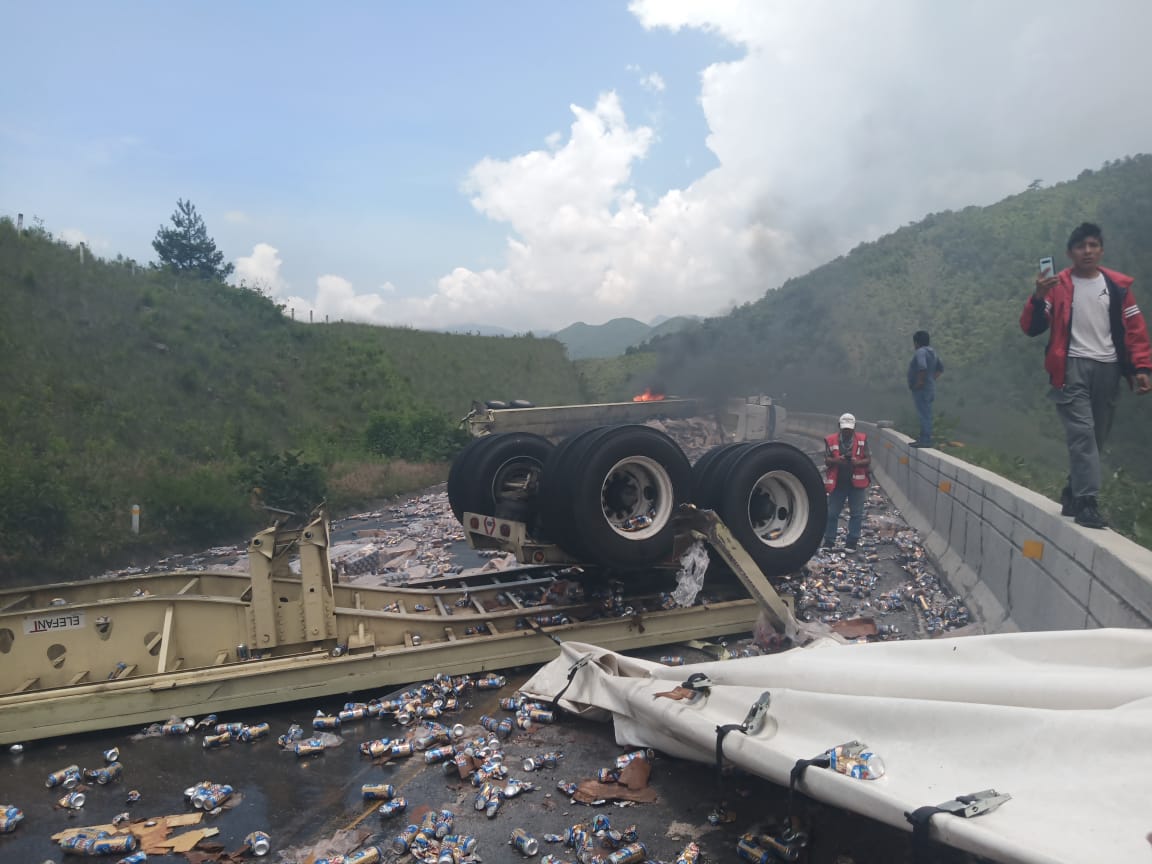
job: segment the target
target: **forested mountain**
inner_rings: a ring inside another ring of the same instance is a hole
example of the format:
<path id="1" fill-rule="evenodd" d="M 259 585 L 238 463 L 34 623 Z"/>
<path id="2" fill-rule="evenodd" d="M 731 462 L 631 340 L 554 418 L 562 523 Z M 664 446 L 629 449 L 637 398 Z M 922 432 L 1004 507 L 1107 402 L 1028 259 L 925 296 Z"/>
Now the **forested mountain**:
<path id="1" fill-rule="evenodd" d="M 1045 396 L 1048 387 L 1041 363 L 1046 337 L 1027 338 L 1017 326 L 1022 306 L 1032 289 L 1039 257 L 1051 255 L 1064 262 L 1066 237 L 1082 220 L 1100 223 L 1105 237 L 1104 264 L 1136 276 L 1135 293 L 1149 316 L 1152 310 L 1152 156 L 1128 157 L 1049 188 L 1031 188 L 992 206 L 930 215 L 789 282 L 723 318 L 713 319 L 650 343 L 660 358 L 656 374 L 675 392 L 731 394 L 765 392 L 783 396 L 788 407 L 829 412 L 850 411 L 867 418 L 890 418 L 910 428 L 914 414 L 904 378 L 916 329 L 928 330 L 948 369 L 938 386 L 937 413 L 952 436 L 1056 467 L 1063 464 L 1062 428 Z M 1118 411 L 1113 462 L 1152 480 L 1152 460 L 1145 445 L 1152 400 L 1125 394 Z"/>
<path id="2" fill-rule="evenodd" d="M 529 399 L 541 403 L 582 400 L 579 380 L 560 343 L 552 340 L 454 335 L 350 324 L 307 324 L 290 321 L 270 299 L 250 290 L 90 256 L 37 228 L 19 233 L 9 220 L 0 220 L 0 480 L 0 580 L 48 573 L 59 578 L 90 572 L 135 543 L 199 543 L 242 535 L 249 525 L 267 520 L 250 507 L 249 492 L 257 487 L 262 500 L 303 487 L 338 503 L 381 497 L 406 478 L 391 476 L 406 460 L 420 462 L 443 460 L 455 447 L 456 424 L 474 399 Z M 139 538 L 130 535 L 130 506 L 142 505 L 144 531 Z"/>
<path id="3" fill-rule="evenodd" d="M 691 324 L 694 319 L 682 316 L 664 319 L 653 326 L 632 318 L 617 318 L 600 325 L 589 325 L 579 321 L 556 332 L 551 336 L 566 345 L 569 358 L 573 360 L 616 357 L 652 338 L 678 331 Z"/>

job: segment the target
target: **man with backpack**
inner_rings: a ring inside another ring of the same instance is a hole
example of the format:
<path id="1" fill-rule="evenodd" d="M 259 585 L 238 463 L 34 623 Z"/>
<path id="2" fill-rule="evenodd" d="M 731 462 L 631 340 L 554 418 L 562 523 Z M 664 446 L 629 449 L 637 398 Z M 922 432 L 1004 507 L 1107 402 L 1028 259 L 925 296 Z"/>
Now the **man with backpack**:
<path id="1" fill-rule="evenodd" d="M 928 331 L 920 330 L 913 335 L 914 353 L 908 369 L 907 379 L 909 388 L 912 393 L 920 425 L 919 437 L 909 446 L 923 448 L 933 446 L 933 428 L 932 407 L 935 396 L 935 381 L 944 372 L 944 365 L 931 345 Z"/>

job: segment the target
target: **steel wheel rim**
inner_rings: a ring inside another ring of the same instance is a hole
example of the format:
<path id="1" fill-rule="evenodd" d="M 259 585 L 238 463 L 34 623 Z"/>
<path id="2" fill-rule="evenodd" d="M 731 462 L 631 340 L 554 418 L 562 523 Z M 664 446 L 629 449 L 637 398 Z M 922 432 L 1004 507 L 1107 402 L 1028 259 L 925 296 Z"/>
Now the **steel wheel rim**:
<path id="1" fill-rule="evenodd" d="M 520 500 L 528 500 L 534 497 L 538 491 L 540 475 L 543 467 L 541 461 L 528 457 L 515 457 L 502 463 L 493 474 L 491 485 L 492 501 L 498 503 Z"/>
<path id="2" fill-rule="evenodd" d="M 656 460 L 643 456 L 631 456 L 617 462 L 606 474 L 601 486 L 600 500 L 602 516 L 614 532 L 621 537 L 637 541 L 655 536 L 664 528 L 670 518 L 674 503 L 673 485 L 666 469 Z"/>
<path id="3" fill-rule="evenodd" d="M 753 533 L 762 544 L 772 547 L 788 547 L 800 540 L 808 523 L 811 509 L 808 494 L 798 477 L 787 471 L 770 471 L 760 477 L 750 491 L 747 503 L 747 518 Z"/>

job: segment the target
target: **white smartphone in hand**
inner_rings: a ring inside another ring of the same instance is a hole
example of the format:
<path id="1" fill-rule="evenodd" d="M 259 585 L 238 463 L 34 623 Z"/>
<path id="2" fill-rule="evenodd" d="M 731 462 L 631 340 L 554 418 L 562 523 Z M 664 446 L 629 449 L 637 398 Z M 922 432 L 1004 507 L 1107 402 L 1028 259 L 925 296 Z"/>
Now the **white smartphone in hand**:
<path id="1" fill-rule="evenodd" d="M 1044 256 L 1039 261 L 1039 271 L 1041 279 L 1047 279 L 1055 276 L 1055 269 L 1054 258 L 1050 256 Z"/>

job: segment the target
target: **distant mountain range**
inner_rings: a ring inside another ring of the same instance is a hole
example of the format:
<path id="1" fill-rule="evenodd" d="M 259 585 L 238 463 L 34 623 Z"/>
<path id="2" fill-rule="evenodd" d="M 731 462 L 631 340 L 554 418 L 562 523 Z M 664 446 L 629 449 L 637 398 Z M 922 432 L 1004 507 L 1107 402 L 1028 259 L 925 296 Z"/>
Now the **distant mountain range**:
<path id="1" fill-rule="evenodd" d="M 569 358 L 573 360 L 582 359 L 614 357 L 624 354 L 629 347 L 638 346 L 651 338 L 677 332 L 698 320 L 694 317 L 680 316 L 669 318 L 662 316 L 649 325 L 632 318 L 617 318 L 600 325 L 589 325 L 582 322 L 575 323 L 556 332 L 551 335 L 566 346 Z"/>

